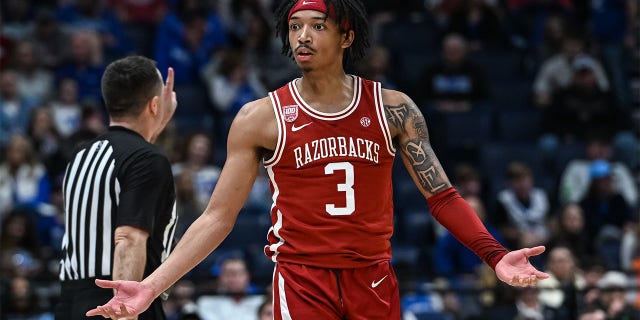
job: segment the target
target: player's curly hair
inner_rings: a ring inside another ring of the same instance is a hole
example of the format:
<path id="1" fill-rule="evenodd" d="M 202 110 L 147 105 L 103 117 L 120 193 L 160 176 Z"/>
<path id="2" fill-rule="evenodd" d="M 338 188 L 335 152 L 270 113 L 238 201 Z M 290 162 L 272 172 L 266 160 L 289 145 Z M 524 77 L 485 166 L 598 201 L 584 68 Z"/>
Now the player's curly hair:
<path id="1" fill-rule="evenodd" d="M 363 4 L 360 0 L 324 0 L 327 8 L 333 7 L 335 11 L 335 20 L 339 22 L 348 22 L 349 29 L 354 31 L 354 40 L 351 46 L 345 50 L 343 64 L 350 63 L 362 58 L 365 54 L 366 49 L 369 47 L 369 28 L 366 10 Z M 276 36 L 281 38 L 282 44 L 282 54 L 292 58 L 293 54 L 288 37 L 288 31 L 289 27 L 288 14 L 298 0 L 283 0 L 275 11 L 275 28 Z M 344 33 L 349 30 L 342 30 L 344 23 L 339 23 L 341 26 L 341 32 Z"/>

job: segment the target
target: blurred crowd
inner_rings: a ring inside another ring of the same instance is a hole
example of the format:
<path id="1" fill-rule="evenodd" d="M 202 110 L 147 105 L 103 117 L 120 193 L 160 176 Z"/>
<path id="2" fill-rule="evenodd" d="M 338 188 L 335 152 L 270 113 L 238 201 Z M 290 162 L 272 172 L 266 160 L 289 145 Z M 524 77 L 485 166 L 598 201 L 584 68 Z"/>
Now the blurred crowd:
<path id="1" fill-rule="evenodd" d="M 367 2 L 372 39 L 367 56 L 346 70 L 408 93 L 425 115 L 434 147 L 458 191 L 474 208 L 491 233 L 509 249 L 546 244 L 547 252 L 533 263 L 552 275 L 535 289 L 515 289 L 500 283 L 486 266 L 430 217 L 426 203 L 400 163 L 394 168 L 395 226 L 393 262 L 400 281 L 404 319 L 640 319 L 640 237 L 638 191 L 640 180 L 640 24 L 638 0 L 384 0 Z M 168 67 L 175 68 L 178 108 L 173 120 L 157 141 L 172 161 L 177 190 L 180 236 L 205 208 L 224 162 L 227 130 L 238 108 L 300 75 L 293 61 L 281 54 L 281 43 L 274 37 L 272 11 L 279 0 L 2 0 L 0 7 L 0 319 L 50 319 L 59 294 L 58 272 L 61 237 L 64 229 L 61 182 L 70 153 L 79 144 L 104 132 L 108 126 L 100 91 L 100 79 L 107 63 L 131 53 L 153 57 L 164 76 Z M 273 265 L 261 252 L 270 223 L 268 214 L 271 203 L 268 181 L 263 173 L 257 181 L 232 233 L 213 254 L 175 285 L 165 307 L 169 319 L 271 319 L 270 287 Z"/>

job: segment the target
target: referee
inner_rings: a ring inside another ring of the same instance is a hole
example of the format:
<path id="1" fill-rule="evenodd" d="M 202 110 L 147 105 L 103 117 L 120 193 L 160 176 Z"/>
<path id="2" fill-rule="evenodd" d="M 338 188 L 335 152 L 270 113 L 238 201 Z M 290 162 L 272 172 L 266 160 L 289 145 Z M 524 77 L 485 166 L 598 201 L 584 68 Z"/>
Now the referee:
<path id="1" fill-rule="evenodd" d="M 106 133 L 80 147 L 66 169 L 63 185 L 66 230 L 62 242 L 63 254 L 59 276 L 62 282 L 62 292 L 61 301 L 56 310 L 56 320 L 67 320 L 87 319 L 85 313 L 96 305 L 106 303 L 115 294 L 112 290 L 99 288 L 94 284 L 95 279 L 116 279 L 141 280 L 159 266 L 170 253 L 176 223 L 175 194 L 170 163 L 162 151 L 152 144 L 173 115 L 177 105 L 173 85 L 173 70 L 169 69 L 165 86 L 154 61 L 140 56 L 131 56 L 111 63 L 107 68 L 102 78 L 101 86 L 103 97 L 110 120 L 110 127 Z M 160 301 L 156 299 L 148 310 L 137 319 L 165 319 Z"/>

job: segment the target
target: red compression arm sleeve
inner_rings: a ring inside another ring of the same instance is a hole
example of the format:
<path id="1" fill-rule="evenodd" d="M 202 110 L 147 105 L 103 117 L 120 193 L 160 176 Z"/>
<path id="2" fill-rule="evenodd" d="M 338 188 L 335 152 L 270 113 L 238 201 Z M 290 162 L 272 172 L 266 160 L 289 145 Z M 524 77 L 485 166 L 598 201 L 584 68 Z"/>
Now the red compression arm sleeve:
<path id="1" fill-rule="evenodd" d="M 478 256 L 494 270 L 496 265 L 508 251 L 491 235 L 471 207 L 457 192 L 453 187 L 451 187 L 443 191 L 432 196 L 427 199 L 432 216 L 447 229 L 462 243 Z"/>

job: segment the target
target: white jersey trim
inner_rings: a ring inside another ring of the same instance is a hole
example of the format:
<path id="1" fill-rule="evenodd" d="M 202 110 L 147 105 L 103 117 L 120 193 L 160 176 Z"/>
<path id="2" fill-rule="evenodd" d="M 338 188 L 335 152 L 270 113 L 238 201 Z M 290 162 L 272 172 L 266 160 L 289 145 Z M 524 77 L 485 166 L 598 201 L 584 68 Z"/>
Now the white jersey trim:
<path id="1" fill-rule="evenodd" d="M 279 98 L 276 91 L 274 91 L 269 93 L 269 95 L 275 115 L 278 129 L 278 138 L 276 146 L 274 153 L 271 158 L 263 161 L 265 167 L 276 165 L 279 161 L 283 153 L 284 148 L 286 140 L 286 132 L 285 128 L 284 119 L 281 113 L 281 107 L 280 103 Z"/>
<path id="2" fill-rule="evenodd" d="M 278 273 L 278 290 L 280 306 L 280 311 L 282 318 L 282 320 L 292 320 L 288 306 L 285 290 L 285 279 L 283 278 L 281 273 Z"/>
<path id="3" fill-rule="evenodd" d="M 280 236 L 280 230 L 282 229 L 283 219 L 282 213 L 278 210 L 276 211 L 277 217 L 276 221 L 273 225 L 269 230 L 268 233 L 272 232 L 279 241 L 277 243 L 266 246 L 266 249 L 273 253 L 271 258 L 273 262 L 277 262 L 278 251 L 279 247 L 285 244 L 285 239 Z M 279 189 L 277 184 L 275 180 L 275 175 L 273 171 L 273 167 L 271 166 L 266 168 L 266 170 L 273 187 L 272 204 L 271 211 L 273 211 L 277 203 L 277 199 L 279 195 Z"/>
<path id="4" fill-rule="evenodd" d="M 353 97 L 349 105 L 343 110 L 333 113 L 320 112 L 312 107 L 303 100 L 298 91 L 296 84 L 300 79 L 300 78 L 295 79 L 289 83 L 289 89 L 294 100 L 306 114 L 314 118 L 322 120 L 339 120 L 347 117 L 355 111 L 360 102 L 361 94 L 361 78 L 356 76 L 350 75 L 354 80 Z"/>
<path id="5" fill-rule="evenodd" d="M 388 153 L 392 156 L 395 156 L 396 150 L 393 144 L 390 131 L 386 117 L 385 109 L 382 97 L 382 88 L 380 82 L 375 82 L 374 89 L 374 96 L 376 105 L 376 109 L 380 126 L 381 126 L 382 132 L 385 138 Z"/>

